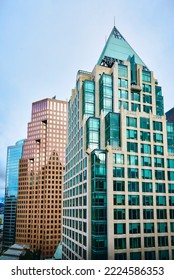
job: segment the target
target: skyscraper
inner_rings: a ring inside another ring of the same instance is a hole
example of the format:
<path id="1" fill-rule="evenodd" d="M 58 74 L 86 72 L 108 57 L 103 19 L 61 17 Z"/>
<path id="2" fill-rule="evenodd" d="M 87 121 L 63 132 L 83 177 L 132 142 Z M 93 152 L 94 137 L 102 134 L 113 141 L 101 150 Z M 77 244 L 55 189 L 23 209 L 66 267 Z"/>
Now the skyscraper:
<path id="1" fill-rule="evenodd" d="M 5 201 L 4 216 L 3 237 L 3 246 L 4 248 L 9 247 L 15 243 L 16 220 L 17 196 L 18 198 L 18 183 L 19 163 L 19 159 L 22 157 L 23 151 L 24 140 L 20 140 L 13 146 L 9 146 L 7 149 L 7 156 L 6 171 L 6 175 L 5 196 Z"/>
<path id="2" fill-rule="evenodd" d="M 77 74 L 76 86 L 69 101 L 68 126 L 68 143 L 66 153 L 66 164 L 63 201 L 63 259 L 167 259 L 174 259 L 174 153 L 170 148 L 174 143 L 173 139 L 174 133 L 166 129 L 166 118 L 164 112 L 162 90 L 154 76 L 153 72 L 149 69 L 128 43 L 115 26 L 108 39 L 100 57 L 92 72 L 79 70 Z"/>
<path id="3" fill-rule="evenodd" d="M 52 257 L 61 239 L 62 223 L 62 194 L 63 176 L 65 161 L 65 147 L 67 140 L 67 102 L 49 98 L 32 103 L 32 112 L 31 121 L 28 125 L 28 132 L 27 139 L 24 146 L 24 152 L 23 157 L 20 161 L 19 174 L 19 189 L 17 213 L 16 243 L 25 244 L 29 244 L 33 250 L 40 251 L 42 258 Z"/>

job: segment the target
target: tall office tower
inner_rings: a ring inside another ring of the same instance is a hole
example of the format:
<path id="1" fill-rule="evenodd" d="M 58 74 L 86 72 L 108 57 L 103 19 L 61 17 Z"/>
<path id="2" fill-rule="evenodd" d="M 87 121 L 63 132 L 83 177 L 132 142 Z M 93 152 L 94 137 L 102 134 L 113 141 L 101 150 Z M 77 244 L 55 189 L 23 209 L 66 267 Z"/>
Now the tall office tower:
<path id="1" fill-rule="evenodd" d="M 68 125 L 68 143 L 66 153 L 66 167 L 63 200 L 63 259 L 155 259 L 174 259 L 174 153 L 171 153 L 170 147 L 174 144 L 173 138 L 174 134 L 170 129 L 166 132 L 166 118 L 164 113 L 162 91 L 152 71 L 149 70 L 142 60 L 135 52 L 116 28 L 114 27 L 98 61 L 92 72 L 78 71 L 76 85 L 69 102 Z"/>
<path id="2" fill-rule="evenodd" d="M 166 118 L 168 122 L 172 122 L 174 125 L 174 107 L 172 108 L 168 111 L 166 113 Z"/>
<path id="3" fill-rule="evenodd" d="M 5 196 L 4 218 L 3 235 L 3 248 L 6 249 L 15 243 L 16 221 L 16 210 L 17 206 L 18 188 L 18 181 L 19 163 L 19 159 L 22 157 L 23 151 L 24 140 L 20 140 L 13 146 L 9 146 L 7 149 L 7 153 L 6 174 Z"/>
<path id="4" fill-rule="evenodd" d="M 25 244 L 29 244 L 33 250 L 40 251 L 42 259 L 52 257 L 61 239 L 62 227 L 62 194 L 63 176 L 65 161 L 65 147 L 67 140 L 67 102 L 49 98 L 32 103 L 32 114 L 31 121 L 28 125 L 28 135 L 24 147 L 24 152 L 23 157 L 20 161 L 19 172 L 19 188 L 17 214 L 16 239 L 16 243 Z"/>

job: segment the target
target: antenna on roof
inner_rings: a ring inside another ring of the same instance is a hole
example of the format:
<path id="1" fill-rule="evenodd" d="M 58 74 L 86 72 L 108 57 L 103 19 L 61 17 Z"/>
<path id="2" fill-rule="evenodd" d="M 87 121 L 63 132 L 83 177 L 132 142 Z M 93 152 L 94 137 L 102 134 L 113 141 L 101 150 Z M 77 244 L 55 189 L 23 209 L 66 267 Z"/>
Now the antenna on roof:
<path id="1" fill-rule="evenodd" d="M 56 95 L 52 97 L 52 99 L 56 99 Z"/>
<path id="2" fill-rule="evenodd" d="M 115 15 L 114 17 L 114 28 L 115 26 Z"/>

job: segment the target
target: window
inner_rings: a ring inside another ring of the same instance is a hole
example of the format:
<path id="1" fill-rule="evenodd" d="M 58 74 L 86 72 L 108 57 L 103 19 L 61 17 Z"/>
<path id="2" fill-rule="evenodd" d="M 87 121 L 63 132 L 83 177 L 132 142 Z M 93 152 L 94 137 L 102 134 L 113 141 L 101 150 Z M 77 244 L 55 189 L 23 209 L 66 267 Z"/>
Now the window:
<path id="1" fill-rule="evenodd" d="M 117 177 L 124 178 L 124 168 L 120 167 L 113 167 L 113 177 Z"/>
<path id="2" fill-rule="evenodd" d="M 142 73 L 142 81 L 145 82 L 149 82 L 150 84 L 151 80 L 151 73 L 152 72 L 143 70 Z"/>
<path id="3" fill-rule="evenodd" d="M 170 193 L 174 193 L 174 184 L 168 184 L 168 192 Z"/>
<path id="4" fill-rule="evenodd" d="M 146 248 L 149 247 L 155 247 L 155 237 L 150 237 L 152 236 L 148 237 L 144 237 L 144 245 Z"/>
<path id="5" fill-rule="evenodd" d="M 141 260 L 141 252 L 130 252 L 130 260 Z"/>
<path id="6" fill-rule="evenodd" d="M 141 109 L 140 104 L 135 103 L 131 103 L 131 111 L 138 111 L 136 110 L 141 111 Z"/>
<path id="7" fill-rule="evenodd" d="M 146 154 L 151 154 L 151 145 L 147 144 L 142 144 L 140 145 L 141 151 L 141 153 Z"/>
<path id="8" fill-rule="evenodd" d="M 124 220 L 126 216 L 125 215 L 125 209 L 114 209 L 114 220 Z"/>
<path id="9" fill-rule="evenodd" d="M 126 125 L 130 127 L 135 127 L 136 129 L 137 125 L 137 119 L 132 117 L 126 117 Z"/>
<path id="10" fill-rule="evenodd" d="M 125 195 L 114 195 L 113 198 L 113 204 L 116 205 L 125 205 Z"/>
<path id="11" fill-rule="evenodd" d="M 167 250 L 159 250 L 159 260 L 169 260 L 169 251 Z"/>
<path id="12" fill-rule="evenodd" d="M 154 166 L 157 167 L 164 167 L 164 159 L 162 158 L 154 158 Z"/>
<path id="13" fill-rule="evenodd" d="M 153 196 L 148 196 L 150 195 L 146 196 L 148 195 L 143 195 L 143 205 L 146 206 L 153 205 Z"/>
<path id="14" fill-rule="evenodd" d="M 138 173 L 138 169 L 136 168 L 128 168 L 128 178 L 138 178 L 139 177 Z"/>
<path id="15" fill-rule="evenodd" d="M 151 157 L 143 156 L 141 158 L 141 165 L 144 166 L 151 166 Z"/>
<path id="16" fill-rule="evenodd" d="M 145 251 L 145 260 L 155 260 L 156 258 L 156 252 L 154 251 Z"/>
<path id="17" fill-rule="evenodd" d="M 168 236 L 158 236 L 158 245 L 159 247 L 168 246 Z"/>
<path id="18" fill-rule="evenodd" d="M 150 129 L 150 122 L 149 118 L 140 117 L 140 128 L 145 129 Z"/>
<path id="19" fill-rule="evenodd" d="M 130 152 L 138 152 L 138 144 L 133 142 L 127 142 L 127 151 Z"/>
<path id="20" fill-rule="evenodd" d="M 130 221 L 132 218 L 133 220 L 136 219 L 140 219 L 140 210 L 138 209 L 129 209 L 129 217 Z"/>
<path id="21" fill-rule="evenodd" d="M 144 233 L 154 233 L 154 223 L 144 223 Z"/>
<path id="22" fill-rule="evenodd" d="M 119 109 L 121 109 L 121 107 L 122 107 L 127 110 L 129 109 L 128 106 L 128 102 L 124 101 L 119 101 Z"/>
<path id="23" fill-rule="evenodd" d="M 169 204 L 170 206 L 174 206 L 174 196 L 169 196 Z"/>
<path id="24" fill-rule="evenodd" d="M 128 205 L 139 205 L 139 195 L 128 195 Z"/>
<path id="25" fill-rule="evenodd" d="M 164 196 L 156 196 L 156 205 L 159 206 L 166 206 L 166 197 Z"/>
<path id="26" fill-rule="evenodd" d="M 165 193 L 166 192 L 165 189 L 165 183 L 157 183 L 155 184 L 156 190 L 156 192 L 159 193 Z"/>
<path id="27" fill-rule="evenodd" d="M 174 171 L 169 171 L 167 172 L 168 176 L 168 180 L 170 181 L 174 181 Z"/>
<path id="28" fill-rule="evenodd" d="M 127 260 L 127 254 L 125 253 L 117 253 L 116 255 L 115 253 L 115 258 L 113 259 L 118 260 Z"/>
<path id="29" fill-rule="evenodd" d="M 124 164 L 124 155 L 122 154 L 113 154 L 113 163 L 116 164 Z"/>
<path id="30" fill-rule="evenodd" d="M 167 225 L 167 223 L 163 222 L 159 223 L 157 223 L 157 227 L 158 233 L 163 233 L 168 232 Z"/>
<path id="31" fill-rule="evenodd" d="M 174 222 L 171 222 L 170 225 L 170 231 L 173 232 L 174 232 Z"/>
<path id="32" fill-rule="evenodd" d="M 155 179 L 160 180 L 165 180 L 165 172 L 162 170 L 155 170 Z"/>
<path id="33" fill-rule="evenodd" d="M 170 219 L 174 219 L 174 209 L 170 209 L 169 211 L 170 215 Z"/>
<path id="34" fill-rule="evenodd" d="M 128 91 L 127 90 L 119 89 L 118 92 L 118 97 L 121 98 L 128 99 Z"/>
<path id="35" fill-rule="evenodd" d="M 114 234 L 126 234 L 126 224 L 124 223 L 116 223 L 118 224 L 114 224 Z"/>
<path id="36" fill-rule="evenodd" d="M 126 132 L 127 139 L 132 139 L 137 140 L 137 132 L 138 131 L 134 130 L 127 129 Z"/>
<path id="37" fill-rule="evenodd" d="M 128 191 L 131 192 L 139 192 L 139 182 L 137 182 L 129 181 L 128 184 Z"/>
<path id="38" fill-rule="evenodd" d="M 154 214 L 153 209 L 143 209 L 143 219 L 154 219 Z"/>
<path id="39" fill-rule="evenodd" d="M 172 159 L 167 159 L 167 167 L 170 168 L 174 168 L 174 160 Z"/>
<path id="40" fill-rule="evenodd" d="M 151 93 L 151 86 L 152 85 L 142 84 L 142 88 L 143 92 L 146 92 Z"/>
<path id="41" fill-rule="evenodd" d="M 152 106 L 143 105 L 143 111 L 147 113 L 151 113 L 149 112 L 152 111 Z"/>
<path id="42" fill-rule="evenodd" d="M 155 145 L 154 146 L 154 154 L 157 155 L 163 155 L 164 154 L 163 150 L 163 146 Z"/>
<path id="43" fill-rule="evenodd" d="M 128 76 L 128 67 L 127 66 L 122 64 L 118 64 L 118 76 L 121 76 L 127 78 Z"/>
<path id="44" fill-rule="evenodd" d="M 131 100 L 135 101 L 140 102 L 140 94 L 135 92 L 131 92 Z"/>
<path id="45" fill-rule="evenodd" d="M 125 181 L 113 181 L 113 191 L 125 191 Z"/>
<path id="46" fill-rule="evenodd" d="M 163 135 L 158 133 L 153 133 L 153 138 L 154 142 L 163 143 Z"/>
<path id="47" fill-rule="evenodd" d="M 118 87 L 128 88 L 128 80 L 122 79 L 123 78 L 118 78 Z"/>
<path id="48" fill-rule="evenodd" d="M 166 209 L 157 209 L 157 219 L 167 219 L 167 214 Z"/>
<path id="49" fill-rule="evenodd" d="M 130 248 L 141 248 L 141 238 L 139 237 L 135 237 L 137 238 L 130 238 Z"/>
<path id="50" fill-rule="evenodd" d="M 128 155 L 128 165 L 136 165 L 137 167 L 138 163 L 138 156 L 132 155 Z"/>
<path id="51" fill-rule="evenodd" d="M 152 170 L 148 169 L 142 169 L 142 179 L 152 179 Z"/>
<path id="52" fill-rule="evenodd" d="M 129 226 L 129 233 L 132 234 L 139 234 L 140 232 L 140 223 L 130 223 Z"/>
<path id="53" fill-rule="evenodd" d="M 142 182 L 142 192 L 152 192 L 152 183 L 148 182 Z"/>
<path id="54" fill-rule="evenodd" d="M 147 95 L 143 94 L 143 102 L 146 103 L 152 104 L 152 96 L 151 95 Z"/>
<path id="55" fill-rule="evenodd" d="M 140 131 L 140 139 L 143 141 L 148 141 L 149 143 L 150 139 L 150 132 L 142 131 Z"/>
<path id="56" fill-rule="evenodd" d="M 162 122 L 154 121 L 153 122 L 153 130 L 160 131 L 164 130 L 163 129 Z"/>
<path id="57" fill-rule="evenodd" d="M 118 249 L 126 249 L 126 238 L 115 238 L 114 241 L 114 249 L 120 250 Z"/>

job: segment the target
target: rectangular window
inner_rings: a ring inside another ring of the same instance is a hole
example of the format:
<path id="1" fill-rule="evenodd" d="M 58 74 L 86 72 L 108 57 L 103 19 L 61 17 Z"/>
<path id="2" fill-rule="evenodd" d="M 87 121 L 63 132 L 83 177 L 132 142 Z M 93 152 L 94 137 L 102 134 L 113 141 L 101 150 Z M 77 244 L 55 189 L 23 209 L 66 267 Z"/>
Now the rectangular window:
<path id="1" fill-rule="evenodd" d="M 139 192 L 139 182 L 137 182 L 129 181 L 128 184 L 128 191 L 131 192 Z"/>
<path id="2" fill-rule="evenodd" d="M 130 223 L 129 226 L 129 233 L 132 234 L 139 234 L 140 232 L 140 223 Z"/>
<path id="3" fill-rule="evenodd" d="M 128 80 L 120 78 L 118 78 L 118 87 L 127 88 L 128 88 Z"/>
<path id="4" fill-rule="evenodd" d="M 154 251 L 145 251 L 145 260 L 156 260 L 156 252 Z"/>
<path id="5" fill-rule="evenodd" d="M 140 237 L 136 237 L 134 238 L 130 238 L 130 248 L 141 248 L 141 238 Z"/>
<path id="6" fill-rule="evenodd" d="M 114 224 L 114 234 L 126 234 L 126 224 L 124 223 L 116 223 L 118 224 Z"/>
<path id="7" fill-rule="evenodd" d="M 166 209 L 157 209 L 157 219 L 167 219 L 167 214 Z"/>
<path id="8" fill-rule="evenodd" d="M 138 144 L 134 142 L 127 142 L 127 150 L 128 152 L 132 152 L 137 153 L 138 151 Z"/>
<path id="9" fill-rule="evenodd" d="M 135 101 L 140 102 L 140 94 L 135 92 L 131 92 L 131 100 Z"/>
<path id="10" fill-rule="evenodd" d="M 170 193 L 174 193 L 174 184 L 168 184 L 168 192 Z"/>
<path id="11" fill-rule="evenodd" d="M 170 168 L 174 168 L 174 159 L 167 159 L 167 167 Z"/>
<path id="12" fill-rule="evenodd" d="M 125 220 L 126 216 L 125 209 L 114 209 L 114 220 Z"/>
<path id="13" fill-rule="evenodd" d="M 164 159 L 162 158 L 156 158 L 155 156 L 154 161 L 154 166 L 157 167 L 164 167 Z"/>
<path id="14" fill-rule="evenodd" d="M 143 111 L 147 113 L 153 112 L 152 111 L 152 106 L 143 105 Z"/>
<path id="15" fill-rule="evenodd" d="M 130 252 L 130 260 L 141 260 L 141 252 Z"/>
<path id="16" fill-rule="evenodd" d="M 113 181 L 113 191 L 125 191 L 125 181 L 120 181 L 116 180 L 118 181 Z"/>
<path id="17" fill-rule="evenodd" d="M 157 155 L 163 155 L 164 154 L 163 147 L 164 146 L 154 145 L 154 154 Z"/>
<path id="18" fill-rule="evenodd" d="M 138 156 L 136 156 L 128 155 L 127 159 L 128 163 L 128 165 L 138 165 Z"/>
<path id="19" fill-rule="evenodd" d="M 126 249 L 126 238 L 115 238 L 114 241 L 114 249 L 120 250 L 118 249 Z"/>
<path id="20" fill-rule="evenodd" d="M 131 219 L 135 220 L 136 219 L 140 219 L 140 210 L 138 209 L 129 209 L 129 217 L 130 221 Z"/>
<path id="21" fill-rule="evenodd" d="M 163 131 L 163 127 L 162 122 L 154 121 L 153 122 L 153 130 L 159 131 Z"/>
<path id="22" fill-rule="evenodd" d="M 166 192 L 165 187 L 165 183 L 157 183 L 155 184 L 156 192 L 159 193 L 165 193 Z"/>
<path id="23" fill-rule="evenodd" d="M 137 178 L 139 177 L 138 173 L 139 175 L 138 168 L 128 168 L 128 178 Z"/>
<path id="24" fill-rule="evenodd" d="M 124 164 L 124 155 L 122 154 L 113 154 L 113 163 L 116 164 Z"/>
<path id="25" fill-rule="evenodd" d="M 146 92 L 151 93 L 151 86 L 152 85 L 142 84 L 142 88 L 143 92 Z"/>
<path id="26" fill-rule="evenodd" d="M 138 131 L 134 130 L 127 129 L 126 131 L 126 135 L 127 139 L 132 139 L 137 140 L 137 132 Z"/>
<path id="27" fill-rule="evenodd" d="M 144 233 L 154 233 L 154 223 L 144 223 Z"/>
<path id="28" fill-rule="evenodd" d="M 168 246 L 168 236 L 158 236 L 158 245 L 159 247 Z"/>
<path id="29" fill-rule="evenodd" d="M 141 153 L 146 154 L 151 154 L 151 145 L 149 144 L 142 144 L 140 145 L 141 151 Z"/>
<path id="30" fill-rule="evenodd" d="M 155 170 L 155 179 L 158 180 L 165 180 L 165 172 L 162 170 Z"/>
<path id="31" fill-rule="evenodd" d="M 151 95 L 147 95 L 143 94 L 143 103 L 153 104 L 152 103 L 152 96 Z"/>
<path id="32" fill-rule="evenodd" d="M 152 192 L 153 190 L 152 183 L 148 182 L 142 182 L 142 192 Z"/>
<path id="33" fill-rule="evenodd" d="M 148 169 L 142 169 L 142 179 L 152 179 L 152 170 Z"/>
<path id="34" fill-rule="evenodd" d="M 142 131 L 140 131 L 140 139 L 143 141 L 148 141 L 149 143 L 150 139 L 150 132 Z"/>
<path id="35" fill-rule="evenodd" d="M 141 158 L 141 165 L 144 166 L 151 166 L 151 157 L 143 156 Z"/>
<path id="36" fill-rule="evenodd" d="M 128 103 L 129 102 L 123 101 L 119 101 L 119 109 L 124 108 L 125 110 L 129 110 Z"/>
<path id="37" fill-rule="evenodd" d="M 157 227 L 158 233 L 163 233 L 168 232 L 167 223 L 165 222 L 159 222 L 161 223 L 157 223 Z"/>
<path id="38" fill-rule="evenodd" d="M 148 206 L 151 205 L 149 206 L 153 205 L 153 196 L 147 195 L 143 195 L 143 204 L 144 206 Z"/>
<path id="39" fill-rule="evenodd" d="M 131 111 L 136 111 L 134 112 L 138 111 L 136 110 L 141 111 L 141 108 L 140 104 L 135 103 L 131 103 Z"/>
<path id="40" fill-rule="evenodd" d="M 170 231 L 173 232 L 174 232 L 174 222 L 171 222 L 170 225 Z"/>
<path id="41" fill-rule="evenodd" d="M 174 181 L 174 171 L 169 171 L 167 172 L 168 176 L 168 180 L 170 181 Z"/>
<path id="42" fill-rule="evenodd" d="M 125 205 L 125 195 L 114 195 L 113 198 L 113 204 L 116 205 Z"/>
<path id="43" fill-rule="evenodd" d="M 140 117 L 140 128 L 145 129 L 150 129 L 150 122 L 149 118 Z"/>
<path id="44" fill-rule="evenodd" d="M 120 167 L 113 167 L 113 177 L 125 178 L 124 177 L 124 168 Z"/>
<path id="45" fill-rule="evenodd" d="M 124 77 L 127 78 L 128 76 L 128 67 L 127 66 L 122 64 L 118 64 L 118 76 Z"/>
<path id="46" fill-rule="evenodd" d="M 129 127 L 133 127 L 137 128 L 137 119 L 132 117 L 126 117 L 126 125 Z"/>
<path id="47" fill-rule="evenodd" d="M 149 247 L 155 247 L 155 237 L 150 237 L 152 236 L 148 237 L 144 237 L 144 245 L 146 248 Z"/>
<path id="48" fill-rule="evenodd" d="M 170 206 L 174 206 L 174 196 L 169 196 L 169 204 Z"/>
<path id="49" fill-rule="evenodd" d="M 156 205 L 159 206 L 166 206 L 166 197 L 164 196 L 156 196 Z"/>
<path id="50" fill-rule="evenodd" d="M 128 205 L 139 205 L 139 195 L 128 195 Z"/>
<path id="51" fill-rule="evenodd" d="M 143 70 L 142 73 L 142 80 L 143 82 L 147 82 L 151 83 L 151 73 L 152 72 L 148 71 Z"/>
<path id="52" fill-rule="evenodd" d="M 154 142 L 159 143 L 163 143 L 163 135 L 158 133 L 153 133 L 153 138 Z"/>
<path id="53" fill-rule="evenodd" d="M 143 209 L 143 219 L 154 219 L 154 214 L 153 209 Z"/>
<path id="54" fill-rule="evenodd" d="M 119 98 L 128 99 L 128 91 L 127 90 L 119 89 L 118 92 L 118 96 Z"/>

